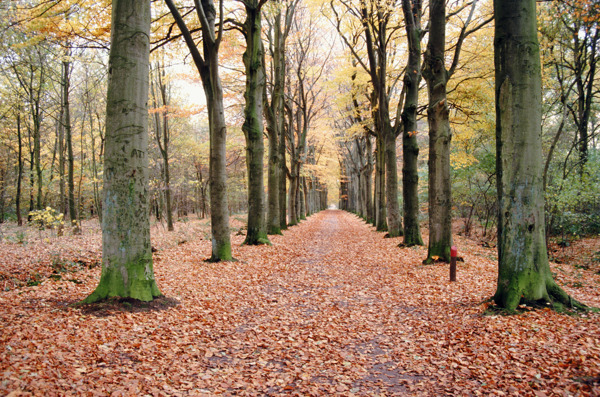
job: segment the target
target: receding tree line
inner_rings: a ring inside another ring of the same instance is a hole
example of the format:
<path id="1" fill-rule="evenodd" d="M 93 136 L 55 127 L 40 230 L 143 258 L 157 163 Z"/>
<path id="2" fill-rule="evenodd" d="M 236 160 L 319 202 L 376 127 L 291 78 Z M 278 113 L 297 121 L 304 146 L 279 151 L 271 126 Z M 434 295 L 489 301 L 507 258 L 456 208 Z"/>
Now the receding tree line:
<path id="1" fill-rule="evenodd" d="M 404 246 L 422 245 L 419 220 L 417 120 L 425 109 L 429 130 L 428 187 L 429 243 L 426 263 L 450 258 L 452 206 L 450 154 L 451 133 L 448 82 L 457 70 L 464 40 L 493 20 L 479 11 L 477 1 L 465 3 L 448 13 L 446 1 L 432 0 L 428 6 L 429 20 L 422 29 L 423 6 L 419 0 L 386 3 L 361 0 L 355 3 L 331 1 L 329 17 L 350 54 L 352 64 L 369 76 L 368 84 L 362 86 L 355 71 L 350 80 L 351 99 L 346 117 L 337 126 L 361 125 L 351 140 L 341 140 L 341 208 L 356 211 L 391 237 L 404 236 Z M 328 66 L 329 56 L 314 55 L 318 34 L 308 16 L 298 20 L 298 1 L 239 0 L 245 11 L 244 21 L 225 20 L 223 1 L 195 0 L 193 6 L 180 9 L 172 0 L 164 0 L 172 22 L 165 35 L 155 43 L 157 49 L 179 39 L 185 42 L 203 85 L 207 105 L 209 142 L 208 191 L 212 238 L 212 261 L 232 260 L 227 187 L 227 128 L 219 51 L 230 26 L 241 31 L 245 40 L 243 59 L 246 81 L 243 131 L 246 143 L 248 229 L 245 244 L 269 244 L 268 234 L 275 234 L 327 205 L 327 192 L 318 179 L 306 175 L 302 166 L 316 163 L 320 149 L 307 143 L 308 130 L 326 107 L 319 82 Z M 169 159 L 169 93 L 160 62 L 150 72 L 150 1 L 113 0 L 105 130 L 89 110 L 89 126 L 97 122 L 104 162 L 102 200 L 94 180 L 94 208 L 102 211 L 103 267 L 100 284 L 85 301 L 92 302 L 115 296 L 149 300 L 161 295 L 153 276 L 149 229 L 150 201 L 149 197 L 148 104 L 161 109 L 153 114 L 153 125 L 160 154 L 168 228 L 173 229 Z M 523 301 L 558 303 L 586 308 L 566 295 L 551 279 L 545 242 L 543 193 L 547 175 L 543 160 L 541 134 L 542 118 L 541 74 L 535 2 L 494 2 L 495 23 L 496 121 L 499 276 L 495 302 L 511 311 Z M 44 62 L 32 63 L 28 69 L 8 60 L 17 78 L 16 91 L 26 95 L 29 114 L 30 209 L 43 208 L 43 172 L 40 157 L 41 98 L 44 92 Z M 71 66 L 69 44 L 62 60 L 60 107 L 56 134 L 61 208 L 77 226 L 69 94 Z M 556 66 L 560 89 L 564 96 L 577 86 L 578 107 L 568 106 L 565 97 L 560 100 L 577 124 L 580 175 L 583 179 L 589 158 L 590 126 L 596 59 L 592 54 L 586 67 L 574 65 L 581 79 L 569 84 Z M 23 109 L 11 109 L 16 116 L 18 138 L 18 182 L 16 206 L 20 210 L 23 148 L 21 142 Z M 404 226 L 398 198 L 396 138 L 402 133 L 403 178 L 402 183 Z M 269 141 L 268 194 L 265 199 L 263 178 L 264 132 Z M 447 24 L 454 17 L 460 21 L 457 36 L 448 49 Z M 598 30 L 591 30 L 584 49 L 575 44 L 573 52 L 596 49 Z M 427 105 L 419 112 L 421 78 L 427 87 Z M 407 57 L 395 48 L 404 29 Z M 197 166 L 200 193 L 205 198 L 202 166 Z M 33 46 L 27 56 L 44 57 L 42 46 Z M 423 55 L 420 43 L 425 36 L 428 41 Z M 95 152 L 90 165 L 97 174 Z M 451 65 L 446 67 L 446 54 L 450 53 Z M 262 24 L 263 14 L 268 18 L 265 29 Z M 91 132 L 92 151 L 96 140 Z M 397 109 L 390 111 L 392 101 Z"/>

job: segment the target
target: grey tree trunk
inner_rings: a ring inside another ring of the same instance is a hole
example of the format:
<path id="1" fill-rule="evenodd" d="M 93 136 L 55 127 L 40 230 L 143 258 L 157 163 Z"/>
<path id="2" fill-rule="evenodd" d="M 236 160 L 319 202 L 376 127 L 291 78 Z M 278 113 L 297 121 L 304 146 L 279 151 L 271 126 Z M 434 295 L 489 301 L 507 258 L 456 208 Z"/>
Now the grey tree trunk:
<path id="1" fill-rule="evenodd" d="M 499 306 L 513 311 L 522 302 L 538 302 L 568 305 L 585 308 L 585 306 L 571 299 L 554 281 L 549 267 L 544 232 L 544 197 L 542 177 L 541 110 L 541 72 L 536 20 L 535 0 L 505 1 L 494 0 L 496 22 L 495 32 L 496 130 L 497 153 L 498 219 L 498 281 L 494 301 Z"/>
<path id="2" fill-rule="evenodd" d="M 406 94 L 402 115 L 403 131 L 403 194 L 404 216 L 404 236 L 403 245 L 408 247 L 418 245 L 423 245 L 420 229 L 419 219 L 418 176 L 418 160 L 419 148 L 417 140 L 417 114 L 419 86 L 421 78 L 421 18 L 422 6 L 420 0 L 403 0 L 402 3 L 406 26 L 409 53 L 407 67 L 404 77 L 404 83 Z"/>
<path id="3" fill-rule="evenodd" d="M 226 126 L 223 99 L 223 90 L 219 73 L 219 49 L 223 32 L 223 0 L 219 1 L 220 19 L 218 31 L 215 30 L 217 13 L 213 0 L 202 0 L 196 2 L 196 9 L 202 32 L 203 56 L 199 51 L 193 38 L 182 17 L 172 0 L 164 0 L 174 18 L 185 40 L 193 60 L 202 80 L 207 102 L 210 134 L 209 175 L 211 227 L 212 237 L 212 254 L 209 261 L 214 262 L 232 260 L 232 256 L 229 227 L 229 214 L 227 193 L 226 154 Z"/>
<path id="4" fill-rule="evenodd" d="M 243 57 L 246 73 L 246 88 L 244 96 L 246 101 L 244 112 L 245 120 L 242 127 L 246 140 L 246 158 L 248 174 L 248 213 L 247 234 L 244 243 L 249 245 L 270 244 L 266 231 L 265 212 L 264 180 L 263 173 L 264 158 L 263 125 L 263 95 L 265 84 L 264 53 L 261 35 L 262 30 L 261 15 L 261 9 L 265 0 L 248 0 L 244 2 L 247 17 L 244 26 L 244 30 L 246 41 L 246 50 Z"/>
<path id="5" fill-rule="evenodd" d="M 110 297 L 123 297 L 149 301 L 161 295 L 154 278 L 150 236 L 148 198 L 148 105 L 148 91 L 150 14 L 150 1 L 128 0 L 114 0 L 112 8 L 111 48 L 109 58 L 109 79 L 107 95 L 106 128 L 106 141 L 104 165 L 104 176 L 102 238 L 103 260 L 101 279 L 94 292 L 85 299 L 84 303 L 96 302 Z"/>

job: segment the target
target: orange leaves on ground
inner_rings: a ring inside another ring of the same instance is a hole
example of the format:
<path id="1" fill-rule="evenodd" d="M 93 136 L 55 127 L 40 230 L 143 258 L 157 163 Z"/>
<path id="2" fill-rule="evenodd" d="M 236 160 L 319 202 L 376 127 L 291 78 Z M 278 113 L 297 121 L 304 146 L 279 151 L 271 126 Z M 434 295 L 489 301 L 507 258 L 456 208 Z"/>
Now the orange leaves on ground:
<path id="1" fill-rule="evenodd" d="M 325 211 L 271 239 L 273 246 L 240 246 L 244 236 L 233 235 L 235 263 L 203 263 L 210 251 L 210 242 L 202 238 L 208 229 L 205 221 L 179 224 L 175 235 L 154 230 L 156 278 L 163 293 L 179 304 L 134 305 L 128 309 L 110 305 L 95 310 L 66 306 L 86 296 L 96 285 L 99 269 L 80 269 L 73 275 L 83 283 L 47 278 L 38 286 L 16 288 L 0 293 L 0 393 L 131 395 L 334 395 L 353 396 L 396 395 L 598 395 L 600 370 L 600 315 L 592 313 L 573 318 L 544 309 L 510 317 L 486 315 L 483 301 L 494 293 L 496 278 L 495 251 L 458 236 L 454 240 L 466 262 L 458 264 L 458 283 L 448 282 L 448 265 L 421 266 L 426 247 L 398 249 L 399 239 L 388 239 L 354 216 L 340 211 Z M 555 264 L 553 270 L 569 292 L 589 305 L 600 306 L 599 276 L 590 271 Z M 584 287 L 572 287 L 577 279 Z"/>

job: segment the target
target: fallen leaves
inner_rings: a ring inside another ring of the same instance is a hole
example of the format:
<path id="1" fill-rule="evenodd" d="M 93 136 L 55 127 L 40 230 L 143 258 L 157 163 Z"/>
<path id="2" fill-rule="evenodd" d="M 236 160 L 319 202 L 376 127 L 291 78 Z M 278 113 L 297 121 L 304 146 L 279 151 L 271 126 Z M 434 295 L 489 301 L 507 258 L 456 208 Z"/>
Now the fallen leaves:
<path id="1" fill-rule="evenodd" d="M 204 263 L 211 244 L 188 233 L 185 244 L 177 245 L 177 238 L 165 234 L 155 255 L 156 278 L 163 293 L 178 303 L 153 311 L 109 305 L 96 312 L 67 306 L 85 297 L 96 285 L 100 269 L 83 267 L 72 274 L 81 284 L 45 277 L 39 285 L 0 292 L 0 393 L 59 395 L 70 394 L 127 395 L 349 395 L 599 395 L 600 366 L 600 315 L 593 313 L 577 318 L 539 309 L 510 317 L 484 315 L 485 306 L 480 303 L 494 293 L 496 277 L 495 252 L 458 236 L 454 238 L 466 261 L 458 266 L 458 283 L 448 283 L 448 265 L 422 266 L 426 247 L 396 248 L 399 239 L 386 239 L 355 216 L 337 211 L 325 211 L 271 239 L 273 246 L 240 246 L 244 236 L 233 236 L 235 262 Z M 560 280 L 564 285 L 578 279 L 586 287 L 568 291 L 585 303 L 600 307 L 599 276 L 590 272 L 577 279 L 583 270 L 561 265 Z"/>

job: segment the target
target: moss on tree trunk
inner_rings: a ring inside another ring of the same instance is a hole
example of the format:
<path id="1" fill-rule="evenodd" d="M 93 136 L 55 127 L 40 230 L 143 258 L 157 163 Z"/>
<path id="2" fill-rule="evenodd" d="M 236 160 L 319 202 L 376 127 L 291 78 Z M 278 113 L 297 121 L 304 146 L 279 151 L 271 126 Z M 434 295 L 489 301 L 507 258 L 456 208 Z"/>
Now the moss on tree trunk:
<path id="1" fill-rule="evenodd" d="M 113 4 L 111 46 L 109 61 L 109 80 L 107 97 L 106 138 L 105 149 L 102 230 L 102 273 L 100 282 L 94 292 L 82 302 L 89 303 L 112 297 L 121 297 L 149 301 L 161 295 L 154 278 L 150 238 L 148 198 L 148 112 L 147 108 L 150 13 L 150 1 L 115 0 Z"/>
<path id="2" fill-rule="evenodd" d="M 264 165 L 263 120 L 263 93 L 265 82 L 263 45 L 261 39 L 261 12 L 258 1 L 246 1 L 245 6 L 247 16 L 244 26 L 246 41 L 246 50 L 243 57 L 246 73 L 246 88 L 244 96 L 246 101 L 244 112 L 245 120 L 242 128 L 246 138 L 246 158 L 248 174 L 248 215 L 247 234 L 244 243 L 249 245 L 270 244 L 266 231 L 264 183 L 263 170 Z"/>
<path id="3" fill-rule="evenodd" d="M 545 242 L 544 219 L 544 199 L 542 175 L 541 116 L 541 71 L 536 22 L 535 1 L 496 1 L 494 3 L 496 18 L 495 39 L 496 100 L 497 178 L 499 207 L 498 222 L 498 252 L 499 256 L 497 289 L 493 299 L 497 305 L 510 311 L 514 310 L 521 302 L 529 302 L 568 305 L 580 308 L 586 307 L 573 300 L 554 282 L 549 266 Z"/>

